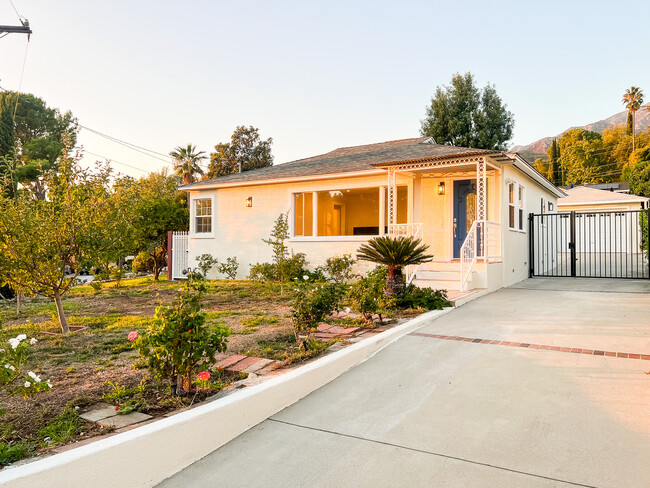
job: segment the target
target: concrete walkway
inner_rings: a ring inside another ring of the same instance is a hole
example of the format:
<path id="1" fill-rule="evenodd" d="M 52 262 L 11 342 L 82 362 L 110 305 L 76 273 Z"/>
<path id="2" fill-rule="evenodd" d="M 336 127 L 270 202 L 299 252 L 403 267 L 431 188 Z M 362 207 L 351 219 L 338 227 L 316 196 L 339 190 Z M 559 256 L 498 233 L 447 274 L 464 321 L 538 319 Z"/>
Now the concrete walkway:
<path id="1" fill-rule="evenodd" d="M 643 281 L 533 279 L 473 301 L 392 344 L 372 358 L 259 425 L 162 483 L 161 487 L 420 487 L 642 487 L 650 484 L 650 365 L 649 360 L 535 349 L 501 344 L 534 344 L 650 355 L 650 287 Z M 443 339 L 433 336 L 480 338 L 482 343 Z"/>

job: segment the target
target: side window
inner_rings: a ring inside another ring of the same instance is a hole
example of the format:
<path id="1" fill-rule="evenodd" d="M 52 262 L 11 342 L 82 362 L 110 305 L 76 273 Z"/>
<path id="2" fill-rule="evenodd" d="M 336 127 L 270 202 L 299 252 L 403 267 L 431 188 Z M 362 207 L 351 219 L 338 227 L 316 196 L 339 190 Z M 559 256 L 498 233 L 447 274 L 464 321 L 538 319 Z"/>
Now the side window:
<path id="1" fill-rule="evenodd" d="M 525 188 L 519 185 L 518 190 L 518 226 L 519 230 L 524 230 L 524 214 Z"/>
<path id="2" fill-rule="evenodd" d="M 509 183 L 509 192 L 508 190 L 509 198 L 509 229 L 516 229 L 515 218 L 515 183 Z"/>
<path id="3" fill-rule="evenodd" d="M 198 234 L 205 233 L 212 233 L 212 200 L 209 198 L 194 199 L 194 231 Z"/>

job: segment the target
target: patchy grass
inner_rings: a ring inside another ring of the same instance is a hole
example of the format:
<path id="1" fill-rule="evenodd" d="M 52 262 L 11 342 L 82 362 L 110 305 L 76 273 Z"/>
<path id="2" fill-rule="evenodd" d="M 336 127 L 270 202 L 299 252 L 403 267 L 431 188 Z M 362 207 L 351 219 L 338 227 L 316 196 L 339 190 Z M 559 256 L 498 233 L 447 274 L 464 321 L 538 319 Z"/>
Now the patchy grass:
<path id="1" fill-rule="evenodd" d="M 312 341 L 312 347 L 306 351 L 302 350 L 296 342 L 294 334 L 280 337 L 270 340 L 263 340 L 253 347 L 242 354 L 249 356 L 255 356 L 282 361 L 288 364 L 302 362 L 322 354 L 327 347 L 333 342 Z"/>
<path id="2" fill-rule="evenodd" d="M 151 277 L 122 280 L 119 289 L 112 283 L 104 283 L 98 291 L 87 285 L 74 287 L 64 296 L 63 303 L 70 325 L 89 328 L 66 336 L 41 334 L 47 329 L 59 329 L 54 303 L 40 299 L 27 299 L 20 314 L 15 312 L 15 303 L 0 302 L 0 343 L 21 333 L 39 340 L 31 349 L 26 368 L 51 381 L 54 389 L 25 400 L 18 397 L 0 397 L 0 411 L 7 410 L 0 418 L 0 461 L 13 462 L 32 453 L 46 451 L 55 443 L 62 444 L 104 433 L 97 425 L 80 420 L 78 425 L 72 412 L 103 400 L 119 406 L 122 414 L 136 409 L 156 416 L 186 407 L 193 401 L 198 402 L 241 377 L 232 374 L 213 371 L 209 384 L 194 397 L 170 398 L 168 386 L 152 379 L 126 337 L 130 331 L 144 332 L 152 321 L 157 306 L 170 303 L 184 282 L 154 281 Z M 207 283 L 207 292 L 203 302 L 209 326 L 225 325 L 233 331 L 228 344 L 228 353 L 239 353 L 271 343 L 275 357 L 295 362 L 306 359 L 291 342 L 292 327 L 289 314 L 290 292 L 286 289 L 283 297 L 279 297 L 279 286 L 242 280 L 216 280 Z M 123 388 L 125 392 L 121 399 L 114 395 Z M 50 443 L 43 443 L 45 437 L 50 437 Z"/>

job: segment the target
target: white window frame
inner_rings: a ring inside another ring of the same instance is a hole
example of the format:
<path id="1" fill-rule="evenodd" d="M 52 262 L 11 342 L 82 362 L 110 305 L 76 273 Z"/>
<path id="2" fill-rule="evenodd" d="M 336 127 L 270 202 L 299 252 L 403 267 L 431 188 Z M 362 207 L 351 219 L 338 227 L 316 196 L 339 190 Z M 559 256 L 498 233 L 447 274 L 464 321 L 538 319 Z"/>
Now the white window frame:
<path id="1" fill-rule="evenodd" d="M 526 190 L 525 186 L 518 184 L 517 195 L 517 212 L 518 228 L 519 232 L 526 233 L 525 225 L 526 207 L 525 209 L 526 195 Z"/>
<path id="2" fill-rule="evenodd" d="M 213 238 L 215 234 L 215 203 L 214 194 L 209 196 L 197 196 L 191 198 L 190 219 L 190 238 Z M 200 200 L 210 200 L 211 204 L 211 232 L 196 232 L 196 202 Z"/>
<path id="3" fill-rule="evenodd" d="M 507 216 L 508 222 L 508 226 L 509 230 L 516 231 L 517 229 L 517 209 L 516 200 L 518 196 L 518 186 L 516 182 L 508 182 L 507 185 L 508 212 Z M 510 218 L 511 207 L 513 217 L 511 226 Z M 512 195 L 512 202 L 511 199 L 511 193 Z M 512 186 L 512 192 L 510 191 Z"/>
<path id="4" fill-rule="evenodd" d="M 515 181 L 507 181 L 507 191 L 506 191 L 508 202 L 507 201 L 508 209 L 507 217 L 508 223 L 508 229 L 513 232 L 526 233 L 527 231 L 525 223 L 526 221 L 526 187 Z M 513 202 L 510 201 L 510 189 L 511 185 L 513 189 Z M 512 227 L 510 224 L 510 215 L 511 207 L 513 212 L 513 218 Z"/>
<path id="5" fill-rule="evenodd" d="M 387 199 L 387 186 L 379 184 L 377 185 L 359 184 L 361 185 L 347 185 L 342 187 L 295 190 L 290 192 L 291 228 L 289 242 L 329 241 L 332 242 L 364 242 L 383 235 L 380 221 L 378 226 L 380 233 L 376 235 L 350 235 L 328 236 L 315 235 L 307 236 L 295 235 L 295 195 L 300 194 L 313 193 L 316 200 L 318 192 L 337 191 L 372 188 L 378 190 L 379 194 L 379 219 L 385 218 L 384 206 Z M 407 221 L 408 223 L 412 205 L 412 196 L 411 183 L 403 182 L 395 186 L 406 187 L 407 191 L 407 208 L 408 210 Z M 317 225 L 317 215 L 313 216 L 315 225 Z M 382 190 L 385 196 L 382 198 Z"/>

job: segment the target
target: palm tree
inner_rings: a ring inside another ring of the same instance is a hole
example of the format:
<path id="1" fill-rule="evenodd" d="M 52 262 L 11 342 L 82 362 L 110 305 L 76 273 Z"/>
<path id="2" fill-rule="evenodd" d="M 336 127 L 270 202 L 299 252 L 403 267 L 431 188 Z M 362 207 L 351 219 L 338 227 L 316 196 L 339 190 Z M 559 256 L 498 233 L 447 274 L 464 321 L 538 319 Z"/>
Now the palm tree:
<path id="1" fill-rule="evenodd" d="M 371 262 L 387 266 L 388 270 L 386 289 L 386 293 L 390 295 L 398 294 L 404 287 L 402 268 L 406 266 L 419 264 L 430 261 L 434 257 L 431 255 L 427 255 L 426 252 L 429 246 L 422 243 L 420 239 L 415 239 L 412 237 L 399 237 L 395 238 L 388 236 L 383 236 L 370 240 L 367 244 L 363 244 L 357 252 L 357 259 Z"/>
<path id="2" fill-rule="evenodd" d="M 636 111 L 640 109 L 643 103 L 643 92 L 639 87 L 633 86 L 629 89 L 627 89 L 625 94 L 623 95 L 622 102 L 625 106 L 632 117 L 632 123 L 633 151 L 635 150 L 635 115 Z"/>
<path id="3" fill-rule="evenodd" d="M 179 146 L 169 153 L 174 160 L 174 171 L 181 179 L 184 185 L 194 182 L 196 174 L 203 175 L 203 171 L 198 163 L 206 158 L 204 151 L 196 152 L 196 146 L 188 143 L 186 147 Z"/>

